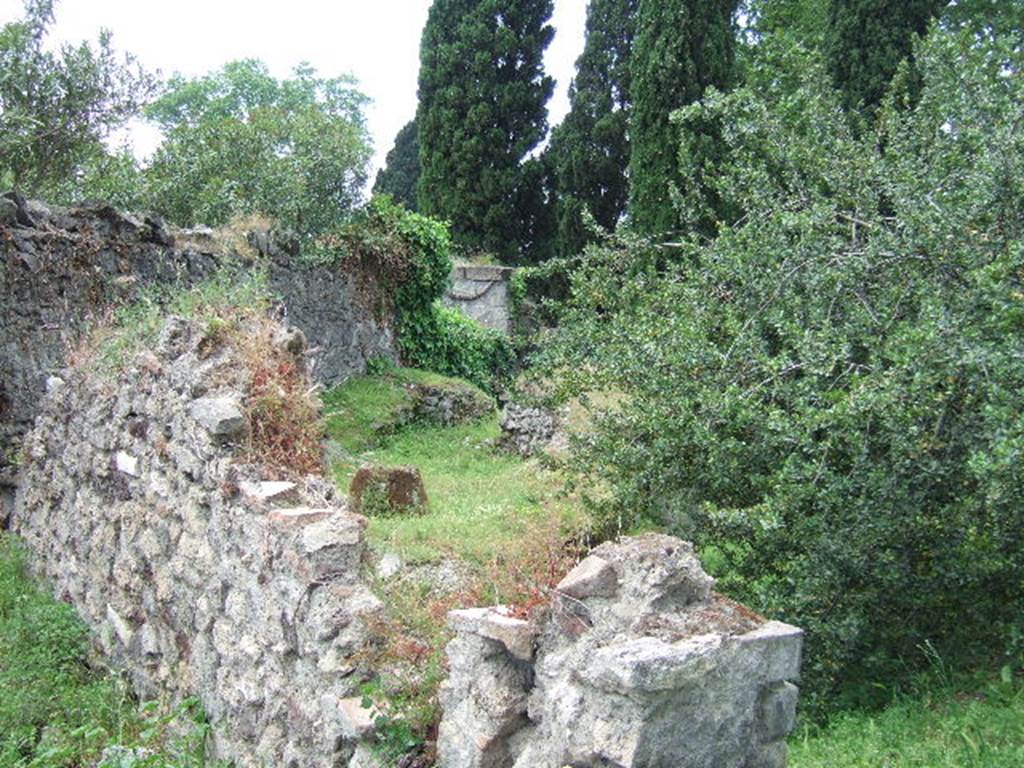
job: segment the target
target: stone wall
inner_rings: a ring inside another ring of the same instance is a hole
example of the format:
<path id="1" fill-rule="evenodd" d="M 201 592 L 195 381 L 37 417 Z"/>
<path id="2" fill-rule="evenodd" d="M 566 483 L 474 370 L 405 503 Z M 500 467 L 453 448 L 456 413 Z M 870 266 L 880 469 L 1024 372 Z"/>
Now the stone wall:
<path id="1" fill-rule="evenodd" d="M 533 623 L 493 608 L 453 611 L 449 621 L 458 634 L 447 648 L 451 672 L 442 694 L 444 714 L 439 737 L 440 764 L 446 768 L 564 768 L 784 768 L 787 757 L 785 738 L 794 724 L 802 638 L 800 629 L 763 618 L 712 591 L 713 580 L 703 572 L 689 544 L 674 538 L 653 534 L 601 545 L 559 584 L 550 613 Z"/>
<path id="2" fill-rule="evenodd" d="M 171 230 L 156 218 L 136 218 L 100 204 L 63 211 L 10 194 L 0 197 L 0 485 L 11 484 L 13 474 L 8 460 L 18 439 L 32 424 L 48 373 L 64 364 L 65 357 L 88 324 L 103 319 L 117 306 L 132 302 L 146 286 L 188 286 L 209 277 L 223 267 L 245 270 L 266 269 L 289 321 L 304 331 L 314 350 L 314 375 L 322 382 L 333 383 L 365 370 L 366 361 L 374 357 L 397 358 L 391 319 L 378 317 L 359 299 L 360 293 L 352 277 L 337 271 L 309 267 L 298 258 L 298 243 L 268 233 L 256 233 L 249 238 L 254 248 L 225 244 L 212 230 Z"/>
<path id="3" fill-rule="evenodd" d="M 33 552 L 35 568 L 92 628 L 103 653 L 128 672 L 142 697 L 198 695 L 214 725 L 213 752 L 239 766 L 346 766 L 355 746 L 348 712 L 367 671 L 359 668 L 374 637 L 367 627 L 382 607 L 362 581 L 365 518 L 350 513 L 331 485 L 315 477 L 287 479 L 247 462 L 246 370 L 232 345 L 207 336 L 200 327 L 172 319 L 155 345 L 115 378 L 72 369 L 50 377 L 35 428 L 25 439 L 28 457 L 10 525 Z M 281 334 L 279 343 L 295 354 L 295 334 Z"/>
<path id="4" fill-rule="evenodd" d="M 371 677 L 383 607 L 364 582 L 366 520 L 319 477 L 295 477 L 261 465 L 250 449 L 248 348 L 179 318 L 170 318 L 152 349 L 141 352 L 117 375 L 78 367 L 48 378 L 36 425 L 25 439 L 26 459 L 10 525 L 32 551 L 34 567 L 91 627 L 101 652 L 126 671 L 142 698 L 198 696 L 213 723 L 212 754 L 245 768 L 258 766 L 380 768 L 371 748 L 374 715 L 361 707 L 360 684 Z M 765 619 L 716 593 L 688 543 L 653 534 L 601 545 L 559 583 L 550 606 L 529 620 L 500 609 L 460 609 L 449 616 L 457 635 L 448 648 L 450 676 L 441 691 L 439 768 L 783 768 L 796 705 L 801 630 Z M 305 363 L 300 336 L 284 327 L 258 335 L 273 356 L 289 355 L 301 371 Z"/>
<path id="5" fill-rule="evenodd" d="M 509 334 L 512 327 L 510 282 L 515 269 L 506 267 L 475 265 L 457 265 L 452 274 L 452 285 L 445 298 L 445 304 L 460 309 L 484 326 Z"/>

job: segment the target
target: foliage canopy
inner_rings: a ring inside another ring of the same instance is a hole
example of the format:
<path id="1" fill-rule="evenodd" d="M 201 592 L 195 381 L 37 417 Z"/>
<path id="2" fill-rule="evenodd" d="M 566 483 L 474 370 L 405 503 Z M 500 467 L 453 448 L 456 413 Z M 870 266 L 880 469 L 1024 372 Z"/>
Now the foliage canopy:
<path id="1" fill-rule="evenodd" d="M 558 212 L 557 253 L 563 256 L 577 254 L 592 238 L 582 216 L 586 210 L 603 229 L 614 231 L 625 212 L 628 195 L 630 88 L 630 63 L 638 0 L 591 0 L 588 10 L 584 51 L 576 63 L 576 75 L 569 89 L 570 111 L 562 123 L 553 130 L 548 154 L 553 165 Z"/>
<path id="2" fill-rule="evenodd" d="M 413 211 L 417 210 L 417 190 L 420 173 L 419 144 L 417 124 L 414 119 L 404 126 L 397 134 L 393 148 L 388 152 L 385 161 L 385 167 L 378 171 L 373 190 L 373 195 L 389 195 L 396 201 Z"/>
<path id="3" fill-rule="evenodd" d="M 914 37 L 923 35 L 934 17 L 948 4 L 947 0 L 831 0 L 829 24 L 826 36 L 826 46 L 830 70 L 836 85 L 843 94 L 846 109 L 861 110 L 872 116 L 880 103 L 900 63 L 911 54 Z"/>
<path id="4" fill-rule="evenodd" d="M 671 248 L 623 238 L 587 251 L 548 361 L 568 391 L 622 391 L 621 407 L 600 415 L 595 433 L 575 445 L 573 466 L 590 487 L 609 491 L 592 502 L 607 521 L 655 521 L 699 543 L 728 591 L 809 630 L 805 680 L 812 704 L 841 691 L 853 696 L 877 690 L 914 667 L 926 642 L 955 659 L 970 649 L 1001 649 L 1019 637 L 1024 553 L 1024 251 L 1023 53 L 1014 43 L 940 28 L 917 51 L 922 86 L 917 98 L 895 91 L 880 112 L 877 130 L 860 138 L 851 131 L 823 63 L 801 47 L 765 42 L 743 87 L 728 96 L 714 91 L 677 116 L 684 135 L 691 124 L 718 126 L 727 151 L 713 174 L 682 151 L 683 190 L 708 187 L 741 214 L 709 240 L 693 233 Z M 683 194 L 678 203 L 682 222 L 701 221 L 703 196 Z"/>
<path id="5" fill-rule="evenodd" d="M 178 224 L 222 224 L 236 214 L 259 213 L 269 215 L 304 236 L 327 231 L 351 212 L 360 198 L 372 149 L 362 113 L 367 100 L 348 77 L 322 79 L 307 64 L 297 67 L 292 78 L 278 82 L 260 61 L 249 60 L 232 62 L 219 71 L 196 79 L 173 78 L 162 96 L 146 109 L 146 115 L 163 130 L 165 138 L 145 173 L 146 203 Z"/>
<path id="6" fill-rule="evenodd" d="M 63 45 L 55 52 L 46 49 L 45 41 L 49 25 L 53 22 L 55 0 L 25 0 L 25 17 L 0 28 L 0 186 L 14 186 L 31 195 L 50 194 L 55 187 L 74 178 L 85 164 L 105 152 L 102 140 L 136 113 L 155 89 L 155 81 L 129 56 L 119 57 L 112 48 L 110 32 L 102 30 L 96 47 L 85 41 L 77 45 Z"/>
<path id="7" fill-rule="evenodd" d="M 697 101 L 709 86 L 726 88 L 734 78 L 735 33 L 733 19 L 739 0 L 640 0 L 634 51 L 631 58 L 633 108 L 631 121 L 630 198 L 630 217 L 637 230 L 646 233 L 660 233 L 675 229 L 678 221 L 670 201 L 670 190 L 682 183 L 677 170 L 678 134 L 669 117 L 672 111 Z M 714 154 L 716 142 L 710 136 L 700 150 L 704 155 Z"/>
<path id="8" fill-rule="evenodd" d="M 544 177 L 538 160 L 526 158 L 544 137 L 547 129 L 546 103 L 553 91 L 553 80 L 543 74 L 543 55 L 555 32 L 547 23 L 552 13 L 553 0 L 437 0 L 432 4 L 422 40 L 417 121 L 420 144 L 419 210 L 452 222 L 454 240 L 466 249 L 488 251 L 515 262 L 535 240 L 536 218 L 544 212 L 540 202 Z"/>

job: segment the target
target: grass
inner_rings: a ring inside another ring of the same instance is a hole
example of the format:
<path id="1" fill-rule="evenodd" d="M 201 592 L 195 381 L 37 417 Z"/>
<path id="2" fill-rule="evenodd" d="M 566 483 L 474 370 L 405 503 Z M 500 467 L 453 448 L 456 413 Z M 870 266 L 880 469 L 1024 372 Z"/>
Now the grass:
<path id="1" fill-rule="evenodd" d="M 1024 765 L 1024 680 L 1013 678 L 1005 668 L 1000 679 L 982 682 L 953 684 L 934 680 L 918 688 L 917 693 L 902 697 L 881 712 L 853 712 L 842 714 L 823 728 L 807 728 L 790 738 L 791 768 L 1019 768 Z"/>
<path id="2" fill-rule="evenodd" d="M 414 465 L 421 470 L 429 499 L 429 512 L 423 516 L 371 519 L 368 538 L 377 549 L 397 552 L 406 562 L 432 562 L 450 556 L 477 567 L 487 565 L 519 545 L 527 527 L 554 522 L 564 526 L 568 538 L 574 523 L 582 519 L 578 506 L 561 494 L 562 481 L 556 473 L 542 468 L 539 463 L 495 451 L 491 444 L 501 435 L 497 412 L 474 423 L 449 427 L 415 424 L 391 432 L 386 426 L 411 399 L 404 385 L 411 383 L 439 386 L 473 386 L 465 382 L 411 369 L 387 369 L 384 373 L 353 379 L 323 396 L 328 434 L 347 454 L 334 462 L 332 470 L 339 487 L 346 491 L 358 467 L 367 462 L 388 466 Z"/>
<path id="3" fill-rule="evenodd" d="M 89 666 L 89 632 L 70 606 L 58 602 L 34 584 L 27 571 L 25 555 L 13 538 L 0 532 L 0 768 L 66 768 L 97 765 L 106 748 L 147 749 L 147 759 L 118 765 L 145 765 L 151 768 L 198 768 L 207 764 L 203 754 L 208 728 L 195 701 L 189 700 L 173 708 L 154 703 L 139 706 L 132 698 L 125 683 L 116 676 Z"/>

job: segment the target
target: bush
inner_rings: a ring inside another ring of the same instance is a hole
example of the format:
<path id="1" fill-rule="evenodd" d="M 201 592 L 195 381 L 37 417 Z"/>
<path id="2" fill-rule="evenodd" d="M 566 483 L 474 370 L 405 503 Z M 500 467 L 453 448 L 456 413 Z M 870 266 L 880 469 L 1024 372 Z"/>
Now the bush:
<path id="1" fill-rule="evenodd" d="M 668 246 L 636 240 L 590 249 L 572 279 L 573 295 L 546 363 L 571 391 L 607 387 L 627 394 L 617 412 L 598 416 L 594 433 L 575 443 L 572 462 L 578 474 L 609 494 L 593 503 L 606 520 L 656 521 L 697 542 L 729 592 L 809 631 L 804 685 L 811 704 L 864 702 L 925 661 L 920 649 L 929 643 L 950 660 L 1002 650 L 1014 632 L 1020 637 L 1024 543 L 1024 131 L 1020 118 L 1023 53 L 1011 45 L 938 29 L 915 57 L 924 87 L 913 109 L 897 90 L 883 108 L 877 136 L 853 137 L 819 61 L 800 49 L 762 44 L 745 87 L 684 110 L 676 117 L 685 132 L 690 121 L 716 122 L 730 151 L 712 175 L 681 161 L 694 190 L 709 186 L 743 218 L 721 224 L 711 240 L 694 236 Z M 679 195 L 679 209 L 690 222 L 709 220 L 700 196 Z"/>
<path id="2" fill-rule="evenodd" d="M 445 375 L 463 378 L 492 393 L 512 372 L 514 354 L 508 338 L 496 330 L 483 327 L 460 310 L 447 307 L 436 301 L 429 307 L 429 311 L 404 316 L 402 324 L 401 342 L 403 358 L 409 365 L 432 370 Z"/>
<path id="3" fill-rule="evenodd" d="M 485 389 L 492 390 L 511 368 L 512 356 L 511 346 L 501 334 L 483 327 L 460 312 L 445 307 L 439 302 L 448 287 L 452 268 L 450 235 L 447 225 L 396 205 L 387 195 L 376 198 L 344 227 L 336 233 L 319 238 L 308 252 L 307 258 L 320 265 L 343 264 L 366 276 L 364 283 L 371 298 L 385 312 L 392 310 L 398 315 L 398 339 L 403 361 L 408 365 L 466 379 Z"/>

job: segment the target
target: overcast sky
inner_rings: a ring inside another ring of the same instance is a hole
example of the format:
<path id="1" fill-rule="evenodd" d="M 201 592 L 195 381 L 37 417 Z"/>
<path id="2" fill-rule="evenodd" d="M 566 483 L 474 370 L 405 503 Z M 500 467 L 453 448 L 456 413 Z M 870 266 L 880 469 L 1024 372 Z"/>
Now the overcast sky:
<path id="1" fill-rule="evenodd" d="M 376 151 L 370 182 L 399 129 L 415 115 L 420 35 L 432 0 L 295 0 L 263 3 L 251 0 L 177 0 L 169 3 L 152 0 L 61 0 L 57 5 L 53 40 L 61 41 L 95 40 L 100 27 L 110 28 L 116 49 L 133 52 L 148 69 L 195 76 L 209 72 L 229 61 L 245 58 L 261 58 L 278 78 L 287 76 L 298 62 L 308 61 L 325 77 L 349 73 L 357 76 L 362 91 L 372 99 L 367 116 Z M 546 56 L 547 72 L 557 79 L 556 93 L 549 106 L 551 125 L 558 124 L 567 110 L 567 88 L 573 73 L 574 62 L 582 50 L 586 0 L 555 0 L 555 38 Z M 0 0 L 0 25 L 24 15 L 21 0 Z M 153 148 L 157 136 L 134 128 L 131 138 L 142 153 Z"/>

